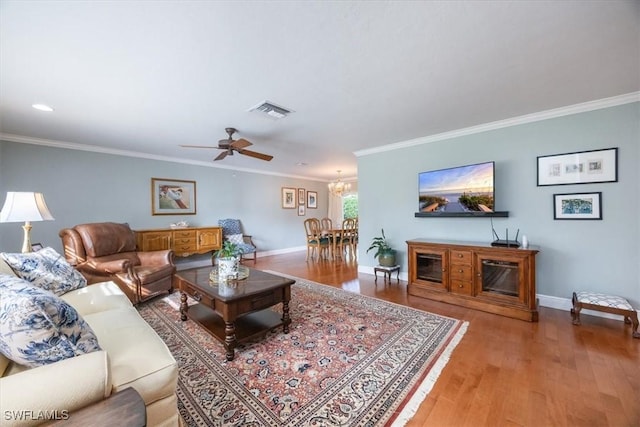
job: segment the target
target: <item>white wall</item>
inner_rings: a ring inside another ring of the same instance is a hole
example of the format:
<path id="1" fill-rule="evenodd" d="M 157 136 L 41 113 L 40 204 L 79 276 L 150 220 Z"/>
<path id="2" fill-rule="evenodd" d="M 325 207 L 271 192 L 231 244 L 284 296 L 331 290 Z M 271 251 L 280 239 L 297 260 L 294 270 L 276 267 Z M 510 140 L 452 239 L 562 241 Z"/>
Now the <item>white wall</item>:
<path id="1" fill-rule="evenodd" d="M 548 297 L 570 298 L 573 290 L 588 288 L 597 291 L 618 294 L 628 298 L 635 308 L 640 308 L 640 173 L 640 103 L 634 103 L 532 123 L 396 150 L 358 157 L 360 234 L 359 265 L 364 272 L 375 264 L 372 254 L 364 253 L 372 238 L 379 235 L 382 227 L 399 252 L 399 261 L 405 275 L 407 270 L 406 240 L 418 237 L 483 242 L 492 242 L 491 221 L 486 218 L 414 218 L 418 205 L 418 172 L 489 161 L 496 162 L 496 210 L 509 211 L 509 218 L 493 218 L 495 229 L 503 236 L 506 227 L 513 233 L 519 228 L 540 251 L 537 257 L 537 292 Z M 607 148 L 619 147 L 619 181 L 612 183 L 536 187 L 536 156 Z M 553 193 L 602 192 L 603 221 L 559 221 L 553 219 Z"/>
<path id="2" fill-rule="evenodd" d="M 33 223 L 32 240 L 61 250 L 61 241 L 58 235 L 60 229 L 82 223 L 105 221 L 127 222 L 135 229 L 166 227 L 171 223 L 184 219 L 193 225 L 217 225 L 218 219 L 231 217 L 241 219 L 245 232 L 251 234 L 260 251 L 276 251 L 306 246 L 303 221 L 308 216 L 323 216 L 327 209 L 327 185 L 321 182 L 153 160 L 11 142 L 0 141 L 0 192 L 3 203 L 5 191 L 37 191 L 43 193 L 55 220 Z M 190 180 L 196 181 L 196 215 L 174 216 L 151 216 L 151 177 Z M 280 195 L 282 186 L 318 191 L 318 209 L 309 209 L 306 216 L 297 216 L 297 209 L 282 209 Z M 0 251 L 20 251 L 22 239 L 22 229 L 19 223 L 0 223 Z"/>

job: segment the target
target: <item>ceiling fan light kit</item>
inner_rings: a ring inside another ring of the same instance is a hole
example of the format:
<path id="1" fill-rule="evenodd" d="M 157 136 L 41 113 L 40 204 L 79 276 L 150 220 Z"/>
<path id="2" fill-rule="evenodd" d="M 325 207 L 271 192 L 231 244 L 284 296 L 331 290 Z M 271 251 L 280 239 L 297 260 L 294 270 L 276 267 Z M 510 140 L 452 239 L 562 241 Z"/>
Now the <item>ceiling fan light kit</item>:
<path id="1" fill-rule="evenodd" d="M 273 156 L 244 149 L 254 144 L 243 138 L 235 140 L 233 138 L 233 134 L 238 131 L 230 126 L 224 130 L 228 133 L 228 138 L 219 140 L 217 147 L 213 146 L 183 145 L 180 147 L 191 148 L 204 148 L 208 149 L 215 148 L 225 150 L 216 157 L 215 156 L 214 161 L 222 160 L 228 155 L 232 156 L 234 151 L 240 154 L 259 159 L 269 161 L 273 159 Z"/>

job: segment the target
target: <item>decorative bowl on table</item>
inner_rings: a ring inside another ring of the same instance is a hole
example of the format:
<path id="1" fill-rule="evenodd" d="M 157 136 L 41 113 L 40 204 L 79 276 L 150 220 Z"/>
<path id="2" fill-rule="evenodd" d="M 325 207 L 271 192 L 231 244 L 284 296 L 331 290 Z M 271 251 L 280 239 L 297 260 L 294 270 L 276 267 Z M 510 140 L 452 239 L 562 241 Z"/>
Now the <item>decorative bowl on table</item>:
<path id="1" fill-rule="evenodd" d="M 250 270 L 247 266 L 240 265 L 238 268 L 238 278 L 231 278 L 231 280 L 243 280 L 249 277 Z M 220 279 L 218 275 L 218 270 L 217 266 L 214 266 L 211 271 L 209 275 L 209 279 L 211 283 L 216 284 L 221 283 Z M 227 281 L 231 281 L 228 278 Z"/>

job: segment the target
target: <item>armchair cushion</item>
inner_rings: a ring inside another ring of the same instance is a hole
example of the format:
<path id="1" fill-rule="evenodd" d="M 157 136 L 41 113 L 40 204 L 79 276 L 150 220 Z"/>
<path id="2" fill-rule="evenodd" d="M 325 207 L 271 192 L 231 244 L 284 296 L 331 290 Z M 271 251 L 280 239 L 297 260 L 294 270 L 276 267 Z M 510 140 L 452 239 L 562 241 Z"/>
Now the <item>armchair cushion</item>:
<path id="1" fill-rule="evenodd" d="M 50 291 L 59 296 L 73 290 L 87 286 L 87 280 L 75 269 L 59 254 L 52 248 L 48 247 L 36 252 L 24 253 L 2 253 L 1 256 L 19 277 L 26 280 L 32 284 L 43 289 Z"/>
<path id="2" fill-rule="evenodd" d="M 8 275 L 0 275 L 0 289 L 2 293 L 0 304 L 0 351 L 8 358 L 19 364 L 31 367 L 35 367 L 52 363 L 65 359 L 100 350 L 96 336 L 90 326 L 84 321 L 73 307 L 49 291 L 36 287 L 17 277 Z"/>

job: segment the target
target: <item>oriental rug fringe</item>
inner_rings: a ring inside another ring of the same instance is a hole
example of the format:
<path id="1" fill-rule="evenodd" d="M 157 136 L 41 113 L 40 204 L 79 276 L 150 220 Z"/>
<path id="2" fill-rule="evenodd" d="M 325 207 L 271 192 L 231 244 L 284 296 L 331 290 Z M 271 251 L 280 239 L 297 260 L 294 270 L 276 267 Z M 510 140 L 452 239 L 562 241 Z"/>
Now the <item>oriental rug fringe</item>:
<path id="1" fill-rule="evenodd" d="M 264 338 L 238 345 L 234 361 L 226 362 L 224 346 L 191 320 L 181 322 L 179 312 L 179 292 L 139 306 L 141 315 L 163 339 L 178 362 L 179 374 L 177 394 L 180 413 L 186 426 L 402 426 L 410 419 L 433 386 L 451 353 L 466 331 L 468 323 L 297 278 L 291 276 L 296 282 L 291 289 L 290 315 L 292 320 L 289 334 L 284 334 L 281 328 L 268 332 Z M 281 305 L 272 308 L 281 312 Z"/>

